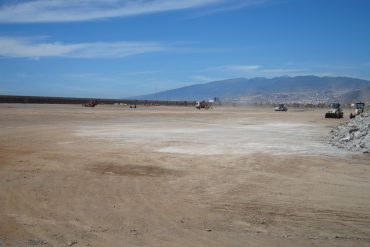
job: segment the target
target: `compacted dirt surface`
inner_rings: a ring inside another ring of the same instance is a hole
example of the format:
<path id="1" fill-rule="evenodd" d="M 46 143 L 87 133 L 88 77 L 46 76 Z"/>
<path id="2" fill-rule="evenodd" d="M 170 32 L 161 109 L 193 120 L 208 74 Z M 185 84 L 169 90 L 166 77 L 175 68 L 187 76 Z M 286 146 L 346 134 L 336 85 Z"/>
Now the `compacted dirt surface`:
<path id="1" fill-rule="evenodd" d="M 63 105 L 1 104 L 0 112 L 0 246 L 223 246 L 370 246 L 370 155 L 351 152 L 327 145 L 327 137 L 332 128 L 349 119 L 323 119 L 325 110 L 291 109 L 287 112 L 275 112 L 269 108 L 240 108 L 216 107 L 208 111 L 185 107 L 140 107 L 136 109 L 114 106 L 101 106 L 86 108 L 76 105 Z"/>

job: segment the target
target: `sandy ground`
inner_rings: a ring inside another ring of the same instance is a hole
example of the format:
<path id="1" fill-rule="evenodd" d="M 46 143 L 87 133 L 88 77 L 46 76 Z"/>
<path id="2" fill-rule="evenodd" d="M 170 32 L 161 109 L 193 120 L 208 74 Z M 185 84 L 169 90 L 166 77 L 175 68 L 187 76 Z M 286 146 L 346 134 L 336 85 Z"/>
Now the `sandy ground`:
<path id="1" fill-rule="evenodd" d="M 324 110 L 290 110 L 286 112 L 274 112 L 268 108 L 215 108 L 209 111 L 199 111 L 192 108 L 170 107 L 152 107 L 133 109 L 110 106 L 101 106 L 86 109 L 76 105 L 14 105 L 1 104 L 0 112 L 0 246 L 211 246 L 370 246 L 370 155 L 349 153 L 332 147 L 326 143 L 325 137 L 332 127 L 347 120 L 323 119 Z"/>

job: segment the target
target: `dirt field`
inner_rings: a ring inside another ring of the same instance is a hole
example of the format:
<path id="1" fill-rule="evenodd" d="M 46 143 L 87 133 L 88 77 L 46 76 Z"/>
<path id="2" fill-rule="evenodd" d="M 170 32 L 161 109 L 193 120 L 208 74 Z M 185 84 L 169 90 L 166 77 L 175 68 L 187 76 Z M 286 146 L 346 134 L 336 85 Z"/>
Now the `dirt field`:
<path id="1" fill-rule="evenodd" d="M 354 154 L 328 146 L 325 139 L 331 127 L 347 120 L 323 119 L 324 110 L 290 110 L 286 112 L 274 112 L 269 108 L 215 108 L 209 111 L 178 107 L 151 107 L 132 109 L 114 106 L 99 106 L 91 108 L 69 105 L 14 105 L 1 104 L 0 112 L 0 246 L 213 246 L 370 246 L 370 155 Z"/>

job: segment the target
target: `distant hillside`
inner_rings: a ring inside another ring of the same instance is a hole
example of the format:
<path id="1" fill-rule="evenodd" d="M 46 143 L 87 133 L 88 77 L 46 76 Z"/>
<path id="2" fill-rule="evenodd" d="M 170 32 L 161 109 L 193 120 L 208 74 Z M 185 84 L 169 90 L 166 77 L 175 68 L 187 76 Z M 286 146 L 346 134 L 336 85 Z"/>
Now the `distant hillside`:
<path id="1" fill-rule="evenodd" d="M 204 84 L 198 84 L 171 90 L 164 91 L 154 94 L 140 96 L 135 98 L 142 99 L 165 100 L 199 100 L 220 97 L 221 99 L 244 98 L 253 97 L 257 95 L 269 97 L 272 95 L 280 94 L 289 95 L 284 97 L 290 98 L 289 94 L 296 95 L 294 94 L 320 95 L 321 99 L 325 97 L 329 100 L 342 95 L 346 95 L 346 99 L 351 98 L 353 95 L 360 99 L 366 96 L 366 93 L 362 93 L 361 89 L 365 89 L 370 88 L 370 81 L 360 79 L 345 77 L 328 77 L 306 76 L 298 76 L 295 77 L 257 78 L 250 78 L 252 79 L 240 78 L 211 82 Z"/>
<path id="2" fill-rule="evenodd" d="M 370 102 L 370 87 L 367 87 L 367 88 L 356 90 L 350 91 L 346 93 L 345 93 L 340 97 L 342 98 L 344 102 L 356 102 L 361 101 L 365 102 L 369 104 Z"/>

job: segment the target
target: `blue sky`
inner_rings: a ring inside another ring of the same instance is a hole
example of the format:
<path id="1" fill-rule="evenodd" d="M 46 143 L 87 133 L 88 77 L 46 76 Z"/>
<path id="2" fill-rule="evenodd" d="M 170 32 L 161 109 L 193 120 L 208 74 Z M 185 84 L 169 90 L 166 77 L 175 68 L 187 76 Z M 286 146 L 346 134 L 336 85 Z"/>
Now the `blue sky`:
<path id="1" fill-rule="evenodd" d="M 324 76 L 350 76 L 370 80 L 370 1 L 366 0 L 73 0 L 0 0 L 0 94 L 87 97 L 122 98 L 151 93 L 193 84 L 238 77 L 315 75 Z"/>

